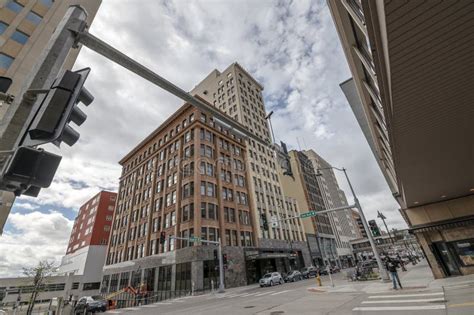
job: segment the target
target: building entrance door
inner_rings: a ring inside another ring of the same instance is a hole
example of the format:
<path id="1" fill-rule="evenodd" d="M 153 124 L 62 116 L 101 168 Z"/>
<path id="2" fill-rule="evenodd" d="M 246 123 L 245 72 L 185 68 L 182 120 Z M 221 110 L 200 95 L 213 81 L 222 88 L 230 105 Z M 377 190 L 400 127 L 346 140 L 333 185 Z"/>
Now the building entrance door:
<path id="1" fill-rule="evenodd" d="M 440 259 L 438 259 L 441 263 L 443 269 L 447 276 L 456 276 L 461 275 L 458 265 L 453 254 L 448 247 L 445 242 L 437 242 L 433 243 L 435 251 L 434 254 Z"/>

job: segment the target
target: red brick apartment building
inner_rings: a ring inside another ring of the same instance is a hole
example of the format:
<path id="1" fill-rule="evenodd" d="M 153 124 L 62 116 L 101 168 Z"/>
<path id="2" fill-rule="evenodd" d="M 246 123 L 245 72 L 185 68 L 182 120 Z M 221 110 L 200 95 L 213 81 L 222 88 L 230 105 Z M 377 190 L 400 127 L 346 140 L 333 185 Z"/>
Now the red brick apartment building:
<path id="1" fill-rule="evenodd" d="M 86 246 L 93 245 L 107 245 L 111 228 L 117 195 L 115 192 L 102 191 L 82 205 L 75 220 L 66 254 L 71 254 L 80 249 Z"/>
<path id="2" fill-rule="evenodd" d="M 210 288 L 212 282 L 217 283 L 217 272 L 213 253 L 216 246 L 170 239 L 169 236 L 187 237 L 196 236 L 205 240 L 222 241 L 228 259 L 225 277 L 227 287 L 246 284 L 244 248 L 256 246 L 253 215 L 249 200 L 248 181 L 245 165 L 245 141 L 236 135 L 216 124 L 206 114 L 186 103 L 119 162 L 123 168 L 115 214 L 102 285 L 102 292 L 113 292 L 129 285 L 136 286 L 141 282 L 146 283 L 149 290 L 189 290 L 193 281 L 196 290 Z M 166 241 L 160 245 L 160 234 L 163 230 L 166 234 Z"/>

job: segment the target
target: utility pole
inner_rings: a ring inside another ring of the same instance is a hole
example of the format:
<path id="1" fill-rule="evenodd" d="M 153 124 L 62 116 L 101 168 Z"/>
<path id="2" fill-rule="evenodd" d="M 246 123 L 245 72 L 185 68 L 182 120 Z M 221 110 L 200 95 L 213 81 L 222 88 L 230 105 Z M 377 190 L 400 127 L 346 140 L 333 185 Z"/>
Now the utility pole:
<path id="1" fill-rule="evenodd" d="M 378 213 L 377 217 L 381 219 L 383 221 L 384 225 L 385 226 L 390 239 L 393 245 L 394 244 L 395 244 L 390 232 L 388 228 L 385 220 L 386 218 L 379 210 Z"/>

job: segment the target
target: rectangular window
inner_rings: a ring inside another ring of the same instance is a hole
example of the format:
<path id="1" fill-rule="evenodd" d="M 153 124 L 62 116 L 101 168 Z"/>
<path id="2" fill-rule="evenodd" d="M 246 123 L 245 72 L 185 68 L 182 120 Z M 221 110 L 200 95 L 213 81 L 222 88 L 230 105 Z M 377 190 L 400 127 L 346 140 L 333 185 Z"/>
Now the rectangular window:
<path id="1" fill-rule="evenodd" d="M 231 235 L 230 230 L 226 229 L 225 232 L 225 242 L 226 246 L 231 246 Z"/>
<path id="2" fill-rule="evenodd" d="M 206 218 L 207 217 L 206 204 L 205 202 L 201 202 L 201 216 L 202 218 Z"/>
<path id="3" fill-rule="evenodd" d="M 42 21 L 42 17 L 39 15 L 31 11 L 27 14 L 26 19 L 35 25 L 37 25 Z"/>
<path id="4" fill-rule="evenodd" d="M 0 21 L 0 34 L 3 34 L 8 27 L 8 24 L 5 23 Z"/>
<path id="5" fill-rule="evenodd" d="M 23 45 L 28 41 L 29 36 L 26 34 L 20 31 L 16 30 L 12 35 L 11 38 L 12 39 L 17 42 Z"/>
<path id="6" fill-rule="evenodd" d="M 40 0 L 40 2 L 44 5 L 48 7 L 51 7 L 53 4 L 54 0 Z"/>
<path id="7" fill-rule="evenodd" d="M 7 8 L 12 11 L 16 13 L 18 13 L 24 8 L 23 5 L 22 5 L 15 1 L 9 1 L 9 3 L 7 3 L 6 8 Z"/>
<path id="8" fill-rule="evenodd" d="M 5 54 L 1 53 L 0 54 L 0 69 L 5 69 L 5 70 L 9 68 L 13 62 L 14 60 L 14 58 Z"/>
<path id="9" fill-rule="evenodd" d="M 449 243 L 450 247 L 452 247 L 457 255 L 458 259 L 464 267 L 465 266 L 474 266 L 474 239 L 466 239 L 468 240 L 463 240 L 452 242 Z"/>

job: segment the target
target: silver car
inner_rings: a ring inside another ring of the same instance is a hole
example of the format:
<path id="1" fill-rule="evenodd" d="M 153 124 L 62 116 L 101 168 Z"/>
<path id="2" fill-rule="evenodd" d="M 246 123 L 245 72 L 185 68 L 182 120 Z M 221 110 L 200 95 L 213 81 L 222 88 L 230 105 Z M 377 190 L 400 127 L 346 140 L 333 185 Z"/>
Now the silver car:
<path id="1" fill-rule="evenodd" d="M 272 286 L 276 284 L 282 284 L 285 282 L 284 281 L 280 273 L 278 272 L 271 272 L 273 273 L 268 273 L 263 276 L 259 281 L 260 287 L 268 286 Z"/>

